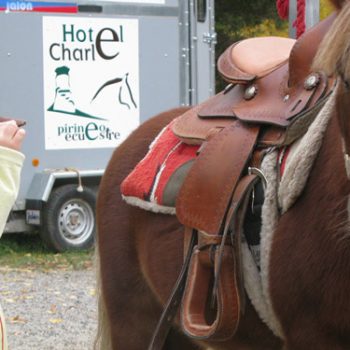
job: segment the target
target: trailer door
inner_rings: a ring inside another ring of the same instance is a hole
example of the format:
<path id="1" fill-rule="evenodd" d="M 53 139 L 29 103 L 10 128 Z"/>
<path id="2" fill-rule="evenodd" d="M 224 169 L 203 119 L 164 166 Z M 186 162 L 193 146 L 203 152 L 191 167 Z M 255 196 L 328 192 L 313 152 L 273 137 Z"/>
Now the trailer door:
<path id="1" fill-rule="evenodd" d="M 190 92 L 191 104 L 196 104 L 206 99 L 215 93 L 215 50 L 216 38 L 214 14 L 214 0 L 192 0 L 188 2 L 189 8 L 190 24 L 191 22 L 190 31 L 191 59 L 191 70 L 190 74 L 191 80 L 191 90 Z"/>

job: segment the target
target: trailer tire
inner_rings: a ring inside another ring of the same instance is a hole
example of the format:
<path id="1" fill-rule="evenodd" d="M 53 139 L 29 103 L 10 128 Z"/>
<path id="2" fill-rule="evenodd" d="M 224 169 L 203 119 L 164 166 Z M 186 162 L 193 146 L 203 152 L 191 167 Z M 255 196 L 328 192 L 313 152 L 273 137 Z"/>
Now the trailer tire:
<path id="1" fill-rule="evenodd" d="M 48 247 L 53 250 L 59 252 L 70 250 L 87 249 L 92 247 L 94 243 L 96 228 L 95 210 L 96 200 L 96 192 L 86 186 L 82 192 L 77 191 L 77 185 L 63 185 L 54 189 L 50 195 L 49 199 L 43 210 L 43 215 L 42 226 L 40 232 L 42 238 Z"/>

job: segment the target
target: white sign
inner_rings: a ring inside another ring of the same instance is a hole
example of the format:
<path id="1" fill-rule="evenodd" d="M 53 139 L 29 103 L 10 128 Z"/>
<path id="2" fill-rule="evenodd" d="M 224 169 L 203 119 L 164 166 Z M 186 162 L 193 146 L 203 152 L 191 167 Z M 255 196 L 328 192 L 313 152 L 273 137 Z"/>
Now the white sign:
<path id="1" fill-rule="evenodd" d="M 124 140 L 132 130 L 140 124 L 139 97 L 139 85 L 138 20 L 131 19 L 50 17 L 43 17 L 44 89 L 45 125 L 45 149 L 101 148 L 114 147 Z"/>

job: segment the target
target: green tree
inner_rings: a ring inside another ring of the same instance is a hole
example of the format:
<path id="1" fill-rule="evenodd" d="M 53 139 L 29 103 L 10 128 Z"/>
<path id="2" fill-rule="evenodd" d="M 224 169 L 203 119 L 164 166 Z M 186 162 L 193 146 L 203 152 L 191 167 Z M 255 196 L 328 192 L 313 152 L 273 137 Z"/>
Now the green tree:
<path id="1" fill-rule="evenodd" d="M 261 36 L 288 36 L 288 21 L 281 20 L 278 15 L 275 0 L 215 0 L 216 25 L 216 29 L 218 41 L 216 48 L 216 54 L 217 58 L 229 45 L 245 38 Z M 320 15 L 321 19 L 327 17 L 333 10 L 332 6 L 328 0 L 320 0 Z M 221 90 L 226 84 L 219 78 L 217 81 L 217 91 Z"/>
<path id="2" fill-rule="evenodd" d="M 222 53 L 224 49 L 234 42 L 235 42 L 244 38 L 253 36 L 276 35 L 277 33 L 284 36 L 288 35 L 288 23 L 280 19 L 277 13 L 275 1 L 267 0 L 252 1 L 242 0 L 215 0 L 216 22 L 216 29 L 218 36 L 218 41 L 217 50 L 218 54 Z"/>
<path id="3" fill-rule="evenodd" d="M 284 36 L 288 36 L 288 22 L 280 19 L 277 12 L 275 0 L 259 0 L 255 1 L 239 0 L 215 0 L 216 24 L 216 29 L 218 36 L 217 52 L 219 54 L 232 43 L 247 37 L 273 35 Z M 332 6 L 328 0 L 320 0 L 320 17 L 322 19 L 329 15 L 333 10 Z"/>
<path id="4" fill-rule="evenodd" d="M 334 9 L 330 2 L 331 1 L 325 0 L 320 0 L 320 18 L 323 19 L 329 15 Z"/>
<path id="5" fill-rule="evenodd" d="M 218 41 L 216 48 L 216 55 L 217 57 L 229 46 L 233 43 L 248 37 L 275 35 L 280 36 L 288 36 L 288 22 L 280 19 L 277 12 L 275 1 L 267 0 L 250 1 L 248 0 L 216 0 L 215 5 L 216 29 Z M 217 91 L 221 90 L 226 84 L 219 78 L 217 81 Z"/>

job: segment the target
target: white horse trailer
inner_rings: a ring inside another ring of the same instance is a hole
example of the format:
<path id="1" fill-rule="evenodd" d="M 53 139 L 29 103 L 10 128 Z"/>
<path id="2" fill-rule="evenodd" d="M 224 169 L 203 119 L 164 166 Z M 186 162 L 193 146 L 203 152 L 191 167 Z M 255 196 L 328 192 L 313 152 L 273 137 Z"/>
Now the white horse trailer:
<path id="1" fill-rule="evenodd" d="M 27 135 L 23 147 L 26 158 L 22 174 L 20 192 L 4 232 L 27 232 L 36 227 L 49 247 L 57 251 L 90 247 L 93 243 L 95 230 L 95 202 L 99 183 L 112 152 L 141 122 L 160 112 L 176 106 L 196 104 L 214 94 L 215 74 L 214 49 L 216 40 L 214 28 L 214 0 L 98 0 L 63 2 L 68 0 L 47 1 L 15 0 L 0 0 L 0 66 L 1 78 L 0 101 L 0 115 L 26 120 Z"/>

